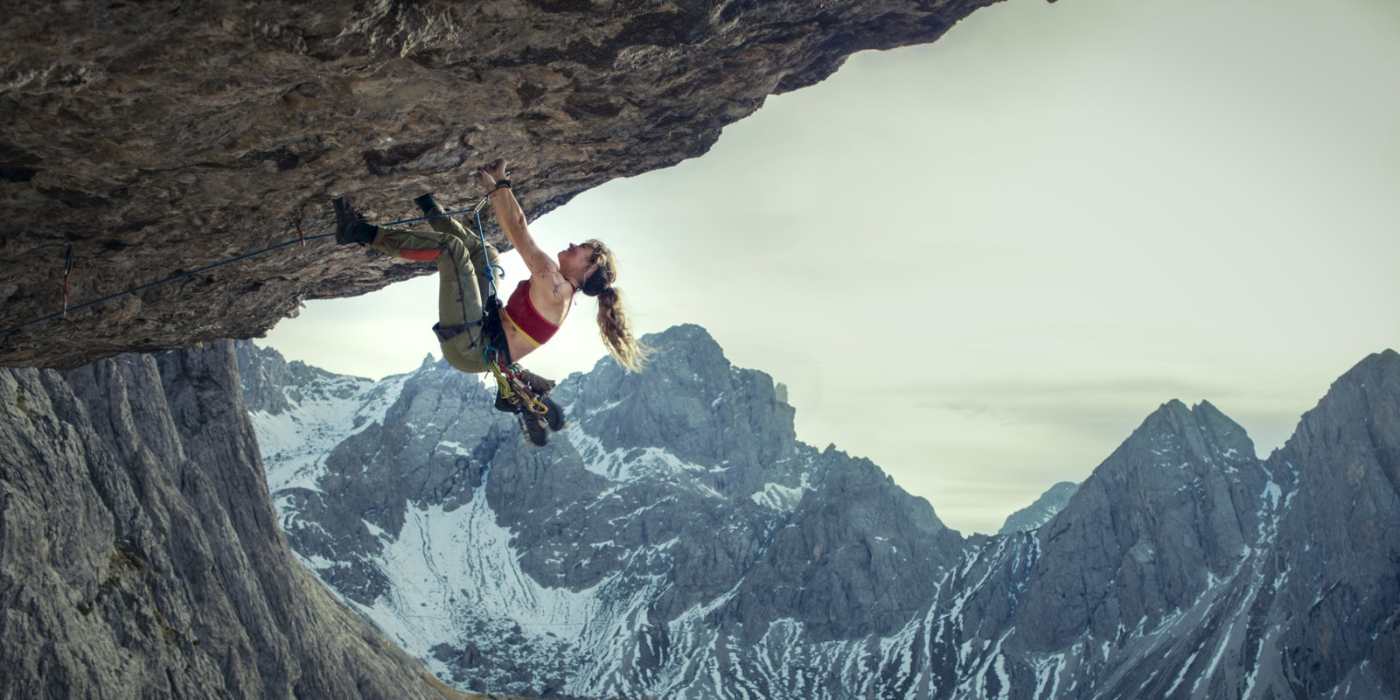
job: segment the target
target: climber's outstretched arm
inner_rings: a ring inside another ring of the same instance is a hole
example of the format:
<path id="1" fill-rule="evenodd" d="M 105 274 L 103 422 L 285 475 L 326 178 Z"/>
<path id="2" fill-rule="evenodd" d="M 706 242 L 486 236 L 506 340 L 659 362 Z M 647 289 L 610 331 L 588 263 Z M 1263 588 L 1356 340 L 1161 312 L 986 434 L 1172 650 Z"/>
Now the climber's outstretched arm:
<path id="1" fill-rule="evenodd" d="M 558 262 L 538 245 L 529 231 L 526 218 L 510 187 L 498 187 L 498 181 L 505 179 L 505 159 L 497 159 L 487 168 L 478 169 L 477 176 L 479 183 L 486 188 L 498 222 L 511 245 L 519 252 L 524 262 L 534 276 L 554 277 L 558 275 Z"/>

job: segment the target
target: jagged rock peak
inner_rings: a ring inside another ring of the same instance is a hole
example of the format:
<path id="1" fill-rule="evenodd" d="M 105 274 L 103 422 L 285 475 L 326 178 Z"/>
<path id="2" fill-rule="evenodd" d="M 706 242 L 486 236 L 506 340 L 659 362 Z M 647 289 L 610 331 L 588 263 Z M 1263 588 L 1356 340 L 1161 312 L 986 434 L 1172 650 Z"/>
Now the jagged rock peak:
<path id="1" fill-rule="evenodd" d="M 1066 506 L 1071 496 L 1077 491 L 1079 485 L 1074 482 L 1059 482 L 1049 489 L 1028 506 L 1013 513 L 1006 519 L 998 534 L 1005 534 L 1033 530 L 1045 524 Z"/>
<path id="2" fill-rule="evenodd" d="M 1383 475 L 1400 431 L 1392 357 L 1363 364 L 1305 419 L 1298 436 L 1261 466 L 1243 430 L 1210 404 L 1165 403 L 1083 484 L 1060 514 L 1036 531 L 964 539 L 941 525 L 928 504 L 903 492 L 867 460 L 803 446 L 775 461 L 755 460 L 753 436 L 734 442 L 719 464 L 678 457 L 666 443 L 647 443 L 696 404 L 724 421 L 782 403 L 761 390 L 760 373 L 733 368 L 698 329 L 681 327 L 648 338 L 665 349 L 660 366 L 626 375 L 610 360 L 559 385 L 573 423 L 542 450 L 526 446 L 508 416 L 491 411 L 481 386 L 453 385 L 442 365 L 381 383 L 404 410 L 364 407 L 355 414 L 363 431 L 329 450 L 320 476 L 276 467 L 303 458 L 269 460 L 269 478 L 289 534 L 327 582 L 384 624 L 446 679 L 536 694 L 787 698 L 912 697 L 935 687 L 939 697 L 1393 697 L 1400 646 L 1395 633 L 1397 540 L 1392 536 L 1400 498 Z M 567 624 L 554 628 L 515 624 L 545 610 Z M 683 433 L 694 455 L 716 447 Z M 701 377 L 730 378 L 727 386 L 705 384 Z"/>
<path id="3" fill-rule="evenodd" d="M 1389 408 L 1385 397 L 1394 396 L 1400 383 L 1400 353 L 1389 349 L 1368 356 L 1336 380 L 1314 410 L 1327 409 L 1368 413 Z"/>
<path id="4" fill-rule="evenodd" d="M 1387 350 L 1369 356 L 1335 381 L 1316 406 L 1303 415 L 1299 428 L 1284 446 L 1284 462 L 1290 465 L 1315 461 L 1314 455 L 1333 455 L 1351 452 L 1368 455 L 1363 463 L 1352 464 L 1348 475 L 1358 483 L 1372 477 L 1372 468 L 1387 480 L 1396 497 L 1400 497 L 1400 427 L 1400 381 L 1400 353 Z M 1313 481 L 1305 476 L 1304 484 Z"/>
<path id="5" fill-rule="evenodd" d="M 1081 484 L 1062 511 L 1035 533 L 1043 552 L 1026 598 L 1025 611 L 1058 609 L 1064 613 L 1051 617 L 1029 612 L 1016 626 L 1032 649 L 1065 645 L 1085 632 L 1085 619 L 1092 635 L 1111 639 L 1120 625 L 1154 624 L 1173 611 L 1187 606 L 1209 585 L 1209 577 L 1225 575 L 1259 538 L 1263 496 L 1269 479 L 1244 429 L 1207 402 L 1191 408 L 1176 399 L 1161 406 Z"/>
<path id="6" fill-rule="evenodd" d="M 1136 451 L 1142 457 L 1144 450 L 1159 458 L 1167 454 L 1158 449 L 1170 442 L 1181 456 L 1193 458 L 1203 465 L 1211 465 L 1215 455 L 1255 457 L 1254 446 L 1244 429 L 1208 401 L 1189 407 L 1179 400 L 1173 399 L 1163 405 L 1148 418 L 1118 450 Z"/>
<path id="7" fill-rule="evenodd" d="M 125 291 L 331 228 L 330 196 L 350 194 L 373 220 L 413 217 L 412 197 L 434 190 L 445 204 L 473 203 L 482 193 L 464 184 L 475 166 L 500 155 L 511 159 L 514 185 L 528 215 L 537 218 L 601 183 L 676 164 L 707 152 L 725 126 L 756 111 L 770 95 L 811 85 L 831 75 L 852 52 L 931 42 L 989 0 L 836 0 L 829 2 L 757 3 L 744 0 L 653 2 L 371 2 L 140 2 L 16 0 L 6 4 L 1 78 L 0 203 L 10 227 L 27 235 L 0 238 L 0 331 L 59 312 L 63 287 L 54 280 L 70 244 L 77 260 L 70 292 L 75 305 L 111 295 L 111 301 L 0 337 L 0 365 L 70 368 L 127 351 L 180 348 L 219 338 L 256 338 L 306 300 L 358 295 L 434 269 L 320 239 L 131 294 Z"/>
<path id="8" fill-rule="evenodd" d="M 697 373 L 703 371 L 719 374 L 735 370 L 719 344 L 705 328 L 694 324 L 680 324 L 659 332 L 643 336 L 642 343 L 654 351 L 649 368 L 655 372 L 676 375 L 686 372 Z M 608 357 L 600 362 L 607 363 L 612 362 Z"/>
<path id="9" fill-rule="evenodd" d="M 309 398 L 344 397 L 355 392 L 358 387 L 371 383 L 368 379 L 335 374 L 297 360 L 288 362 L 276 349 L 258 347 L 250 341 L 235 341 L 233 347 L 240 375 L 245 404 L 250 411 L 263 411 L 277 416 L 288 408 L 288 402 L 299 404 Z"/>
<path id="10" fill-rule="evenodd" d="M 556 390 L 559 400 L 572 403 L 571 416 L 610 449 L 626 446 L 663 446 L 682 459 L 715 467 L 726 460 L 735 463 L 770 464 L 790 454 L 796 442 L 793 407 L 780 400 L 773 378 L 762 371 L 736 368 L 726 359 L 718 343 L 703 328 L 687 323 L 641 339 L 655 350 L 645 371 L 629 374 L 609 358 L 603 359 L 590 374 L 573 376 Z"/>

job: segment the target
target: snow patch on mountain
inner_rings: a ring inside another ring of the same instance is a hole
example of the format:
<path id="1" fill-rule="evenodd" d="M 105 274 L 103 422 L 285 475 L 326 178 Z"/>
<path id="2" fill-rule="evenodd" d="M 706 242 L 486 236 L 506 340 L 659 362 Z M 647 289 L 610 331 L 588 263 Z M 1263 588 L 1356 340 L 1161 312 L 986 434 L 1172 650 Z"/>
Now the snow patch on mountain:
<path id="1" fill-rule="evenodd" d="M 811 485 L 809 474 L 804 472 L 801 476 L 801 483 L 795 487 L 789 487 L 776 483 L 767 483 L 762 490 L 751 495 L 752 500 L 757 504 L 780 512 L 790 512 L 794 510 L 802 499 L 806 492 L 815 490 L 815 486 Z"/>
<path id="2" fill-rule="evenodd" d="M 595 588 L 579 592 L 541 586 L 521 570 L 518 553 L 509 545 L 513 534 L 496 523 L 496 514 L 487 503 L 484 486 L 476 490 L 469 504 L 448 512 L 441 504 L 426 508 L 410 507 L 400 537 L 386 543 L 379 568 L 392 583 L 391 594 L 376 600 L 373 606 L 355 605 L 412 654 L 421 658 L 429 657 L 432 646 L 444 640 L 460 640 L 474 620 L 511 618 L 532 637 L 576 638 L 589 621 L 597 617 L 600 606 Z"/>
<path id="3" fill-rule="evenodd" d="M 283 388 L 290 410 L 274 414 L 264 411 L 250 411 L 249 415 L 258 439 L 266 471 L 269 492 L 274 495 L 290 487 L 317 490 L 316 481 L 320 477 L 325 458 L 336 445 L 374 423 L 382 423 L 387 411 L 397 400 L 409 375 L 396 375 L 379 382 L 363 378 L 343 376 L 317 381 L 315 390 L 295 393 Z"/>
<path id="4" fill-rule="evenodd" d="M 586 432 L 576 423 L 572 423 L 560 434 L 568 439 L 583 459 L 586 470 L 618 482 L 632 482 L 647 478 L 682 477 L 716 470 L 680 459 L 667 450 L 658 447 L 607 449 L 601 439 Z"/>

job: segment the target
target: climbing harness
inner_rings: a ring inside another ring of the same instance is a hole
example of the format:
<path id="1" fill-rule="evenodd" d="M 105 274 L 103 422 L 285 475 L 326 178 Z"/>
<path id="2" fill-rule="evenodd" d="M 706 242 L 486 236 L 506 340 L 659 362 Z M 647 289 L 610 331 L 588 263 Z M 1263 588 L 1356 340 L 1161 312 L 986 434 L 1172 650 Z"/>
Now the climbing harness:
<path id="1" fill-rule="evenodd" d="M 562 426 L 563 418 L 549 418 L 551 409 L 544 401 L 545 394 L 536 392 L 524 375 L 526 371 L 516 363 L 506 364 L 497 349 L 488 345 L 485 352 L 490 370 L 496 381 L 498 389 L 498 409 L 517 414 L 519 425 L 527 441 L 537 446 L 544 446 L 548 441 L 547 427 L 556 431 Z M 503 399 L 512 409 L 502 408 L 500 403 Z"/>
<path id="2" fill-rule="evenodd" d="M 249 253 L 224 260 L 205 266 L 70 307 L 68 303 L 69 282 L 75 259 L 72 246 L 68 247 L 63 275 L 63 307 L 61 311 L 17 325 L 0 331 L 0 336 L 7 335 L 30 326 L 66 316 L 69 311 L 79 311 L 126 295 L 135 293 L 207 272 L 211 270 L 293 245 L 306 245 L 308 241 L 335 236 L 335 232 L 306 236 L 298 223 L 298 238 L 280 243 Z M 480 210 L 488 200 L 484 199 L 474 207 L 387 223 L 380 226 L 396 226 L 431 219 L 452 216 L 471 212 L 476 214 L 479 236 L 485 241 L 484 232 L 480 231 Z M 494 270 L 490 275 L 492 293 L 494 294 Z"/>

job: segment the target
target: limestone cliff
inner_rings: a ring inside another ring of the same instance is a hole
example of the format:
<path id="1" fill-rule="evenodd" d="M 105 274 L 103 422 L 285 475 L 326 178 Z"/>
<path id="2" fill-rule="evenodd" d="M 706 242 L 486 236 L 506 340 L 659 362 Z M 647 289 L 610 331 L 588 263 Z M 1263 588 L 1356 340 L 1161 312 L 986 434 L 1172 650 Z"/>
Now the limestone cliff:
<path id="1" fill-rule="evenodd" d="M 517 192 L 529 216 L 539 216 L 605 181 L 671 165 L 706 152 L 724 126 L 757 110 L 767 97 L 827 78 L 852 52 L 930 42 L 988 0 L 838 0 L 815 2 L 582 0 L 373 2 L 136 2 L 15 0 L 0 23 L 0 204 L 9 234 L 0 238 L 0 332 L 62 310 L 64 256 L 71 243 L 75 258 L 70 293 L 74 306 L 286 241 L 330 231 L 329 197 L 348 193 L 379 221 L 409 217 L 412 197 L 433 190 L 448 204 L 472 203 L 481 194 L 465 184 L 471 168 L 498 154 L 512 159 Z M 357 295 L 431 270 L 320 240 L 198 274 L 0 336 L 0 366 L 70 368 L 125 352 L 189 347 L 204 340 L 257 337 L 305 300 Z"/>
<path id="2" fill-rule="evenodd" d="M 243 406 L 230 342 L 221 342 L 203 350 L 150 356 L 126 355 L 63 374 L 50 370 L 0 370 L 0 669 L 0 698 L 458 698 L 371 626 L 343 606 L 295 560 L 277 526 L 252 429 Z"/>

